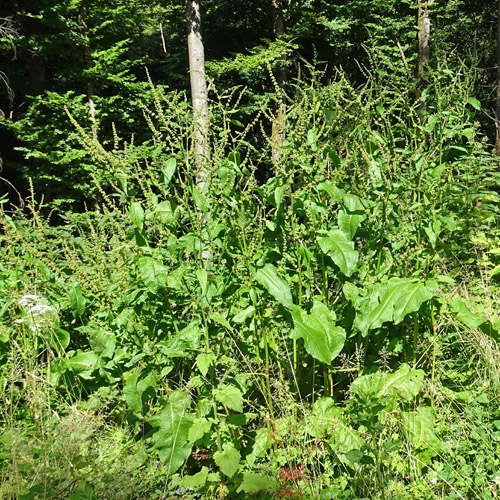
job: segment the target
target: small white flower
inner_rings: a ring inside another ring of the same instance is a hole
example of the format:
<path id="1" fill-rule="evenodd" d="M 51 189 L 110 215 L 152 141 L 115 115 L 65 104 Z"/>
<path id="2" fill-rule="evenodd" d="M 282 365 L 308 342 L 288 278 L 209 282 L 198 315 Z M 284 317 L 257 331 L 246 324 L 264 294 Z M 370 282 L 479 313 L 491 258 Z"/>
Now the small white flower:
<path id="1" fill-rule="evenodd" d="M 35 295 L 31 295 L 27 294 L 29 295 L 24 295 L 19 301 L 19 305 L 24 308 L 33 306 L 34 305 L 40 300 L 39 296 Z"/>
<path id="2" fill-rule="evenodd" d="M 35 420 L 38 420 L 39 419 L 39 415 L 37 414 L 34 415 Z"/>
<path id="3" fill-rule="evenodd" d="M 54 310 L 51 306 L 46 305 L 42 304 L 38 304 L 36 305 L 35 305 L 29 309 L 30 313 L 34 316 L 36 316 L 43 315 Z"/>
<path id="4" fill-rule="evenodd" d="M 431 478 L 430 481 L 431 484 L 436 484 L 438 482 L 437 478 Z"/>
<path id="5" fill-rule="evenodd" d="M 14 323 L 15 324 L 21 324 L 25 322 L 25 320 L 21 318 L 19 318 L 15 320 Z"/>
<path id="6" fill-rule="evenodd" d="M 499 485 L 500 483 L 500 476 L 496 476 L 494 479 L 494 483 L 497 485 Z"/>

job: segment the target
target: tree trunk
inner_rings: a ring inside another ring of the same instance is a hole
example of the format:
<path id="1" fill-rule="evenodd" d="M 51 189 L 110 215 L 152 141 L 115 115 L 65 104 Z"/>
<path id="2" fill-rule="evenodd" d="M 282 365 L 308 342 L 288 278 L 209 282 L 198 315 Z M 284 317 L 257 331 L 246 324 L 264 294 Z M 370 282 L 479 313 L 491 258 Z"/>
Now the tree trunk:
<path id="1" fill-rule="evenodd" d="M 417 95 L 419 98 L 426 85 L 425 79 L 423 77 L 423 73 L 430 58 L 430 21 L 429 10 L 434 0 L 418 0 L 418 58 L 417 81 Z M 425 105 L 423 105 L 423 106 L 425 110 Z"/>
<path id="2" fill-rule="evenodd" d="M 500 0 L 499 1 L 498 21 L 497 44 L 497 73 L 496 106 L 496 146 L 495 148 L 497 157 L 500 156 Z"/>
<path id="3" fill-rule="evenodd" d="M 209 148 L 208 131 L 208 90 L 205 72 L 205 60 L 204 49 L 201 32 L 201 24 L 200 5 L 199 0 L 187 0 L 187 37 L 190 79 L 194 123 L 193 130 L 194 157 L 196 168 L 196 183 L 200 189 L 203 189 L 207 181 L 208 172 L 207 174 L 206 164 L 208 157 Z"/>
<path id="4" fill-rule="evenodd" d="M 275 167 L 281 162 L 281 150 L 285 138 L 283 130 L 286 114 L 283 95 L 281 91 L 286 81 L 286 74 L 282 67 L 279 66 L 275 74 L 278 94 L 278 102 L 275 119 L 272 124 L 271 140 L 272 146 L 272 162 Z M 285 34 L 284 5 L 287 0 L 271 0 L 273 35 L 274 40 L 278 40 Z"/>

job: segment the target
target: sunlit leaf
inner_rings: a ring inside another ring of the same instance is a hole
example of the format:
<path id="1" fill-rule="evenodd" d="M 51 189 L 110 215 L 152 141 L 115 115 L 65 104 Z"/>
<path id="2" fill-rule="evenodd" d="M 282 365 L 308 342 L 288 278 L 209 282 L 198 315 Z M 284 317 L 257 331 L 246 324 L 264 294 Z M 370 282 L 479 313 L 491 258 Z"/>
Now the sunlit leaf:
<path id="1" fill-rule="evenodd" d="M 220 469 L 226 476 L 231 477 L 235 474 L 238 469 L 241 457 L 240 453 L 230 444 L 226 443 L 223 446 L 223 450 L 219 451 L 214 454 L 214 462 L 218 465 Z"/>
<path id="2" fill-rule="evenodd" d="M 279 277 L 277 270 L 272 264 L 266 264 L 265 266 L 257 271 L 255 275 L 255 279 L 266 288 L 269 293 L 280 303 L 290 310 L 293 306 L 292 295 L 288 283 L 283 278 Z"/>
<path id="3" fill-rule="evenodd" d="M 331 230 L 327 236 L 318 238 L 318 243 L 323 253 L 329 256 L 344 275 L 350 277 L 356 268 L 358 260 L 358 253 L 354 248 L 354 243 L 349 239 L 347 237 L 345 233 L 339 230 Z"/>
<path id="4" fill-rule="evenodd" d="M 159 413 L 149 419 L 149 423 L 155 428 L 157 428 L 152 437 L 153 447 L 158 450 L 160 460 L 168 465 L 170 473 L 174 473 L 184 462 L 190 456 L 192 444 L 189 440 L 189 432 L 194 421 L 194 416 L 189 413 L 191 401 L 188 392 L 181 390 L 175 390 L 169 394 L 167 403 Z"/>
<path id="5" fill-rule="evenodd" d="M 321 302 L 315 301 L 309 315 L 297 306 L 292 311 L 292 315 L 295 330 L 292 334 L 292 338 L 302 338 L 306 349 L 309 354 L 323 363 L 330 364 L 335 357 L 342 351 L 346 337 L 345 330 L 335 324 L 336 318 L 335 313 L 331 311 Z"/>
<path id="6" fill-rule="evenodd" d="M 221 385 L 218 389 L 214 389 L 213 393 L 216 400 L 237 412 L 241 413 L 243 410 L 243 396 L 240 390 L 233 386 L 225 385 Z"/>

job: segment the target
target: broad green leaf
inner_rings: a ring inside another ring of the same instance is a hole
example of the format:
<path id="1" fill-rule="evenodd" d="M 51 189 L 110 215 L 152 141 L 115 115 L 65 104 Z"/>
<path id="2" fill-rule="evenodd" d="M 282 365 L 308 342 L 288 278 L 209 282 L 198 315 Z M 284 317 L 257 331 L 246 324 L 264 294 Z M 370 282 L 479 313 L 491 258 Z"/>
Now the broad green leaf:
<path id="1" fill-rule="evenodd" d="M 204 436 L 208 432 L 209 432 L 213 423 L 203 417 L 195 419 L 191 428 L 188 435 L 189 442 L 193 444 Z"/>
<path id="2" fill-rule="evenodd" d="M 178 216 L 178 211 L 175 210 L 175 204 L 171 201 L 163 201 L 157 205 L 154 209 L 154 213 L 163 224 L 171 224 L 175 222 Z"/>
<path id="3" fill-rule="evenodd" d="M 395 325 L 399 323 L 409 314 L 417 311 L 423 303 L 431 299 L 434 295 L 436 284 L 434 281 L 429 281 L 425 282 L 409 283 L 405 286 L 398 286 L 399 295 L 394 302 L 394 319 Z"/>
<path id="4" fill-rule="evenodd" d="M 313 414 L 306 420 L 305 432 L 314 437 L 321 438 L 328 434 L 330 429 L 342 423 L 342 411 L 337 407 L 334 399 L 329 397 L 322 397 L 315 401 L 313 408 Z"/>
<path id="5" fill-rule="evenodd" d="M 132 202 L 130 206 L 129 212 L 129 216 L 134 225 L 136 226 L 139 231 L 143 230 L 145 215 L 144 211 L 141 205 L 137 202 Z"/>
<path id="6" fill-rule="evenodd" d="M 198 473 L 191 476 L 184 476 L 181 481 L 181 486 L 188 488 L 198 489 L 205 485 L 207 481 L 208 477 L 208 469 L 205 465 Z"/>
<path id="7" fill-rule="evenodd" d="M 156 293 L 159 288 L 166 286 L 168 277 L 168 269 L 153 258 L 149 257 L 142 257 L 137 262 L 141 277 L 145 285 L 151 292 Z"/>
<path id="8" fill-rule="evenodd" d="M 165 163 L 165 165 L 162 170 L 162 178 L 161 180 L 166 188 L 169 184 L 174 173 L 175 173 L 176 167 L 176 159 L 174 158 L 169 158 Z"/>
<path id="9" fill-rule="evenodd" d="M 433 281 L 424 282 L 416 280 L 393 278 L 384 283 L 375 285 L 366 297 L 361 298 L 354 303 L 357 311 L 355 324 L 365 335 L 369 330 L 379 328 L 384 322 L 392 322 L 397 325 L 409 314 L 417 311 L 423 303 L 429 300 L 434 296 L 434 291 L 437 284 Z"/>
<path id="10" fill-rule="evenodd" d="M 153 447 L 158 450 L 160 460 L 164 463 L 168 464 L 170 475 L 179 469 L 179 468 L 190 455 L 192 446 L 189 440 L 189 433 L 194 421 L 194 416 L 188 413 L 191 403 L 189 395 L 186 391 L 180 390 L 176 390 L 170 393 L 167 403 L 161 411 L 156 415 L 148 420 L 153 427 L 158 428 L 152 437 Z"/>
<path id="11" fill-rule="evenodd" d="M 65 330 L 55 326 L 52 342 L 51 344 L 53 348 L 57 350 L 61 349 L 66 349 L 70 342 L 70 336 L 69 332 Z M 0 334 L 0 341 L 2 341 L 2 338 Z"/>
<path id="12" fill-rule="evenodd" d="M 377 397 L 385 396 L 383 395 L 394 393 L 401 399 L 405 401 L 411 401 L 419 393 L 424 381 L 424 371 L 419 369 L 415 370 L 411 370 L 408 364 L 402 364 L 398 370 L 387 377 Z"/>
<path id="13" fill-rule="evenodd" d="M 249 306 L 235 315 L 232 320 L 233 322 L 237 323 L 241 323 L 245 322 L 245 320 L 255 312 L 255 308 L 253 306 Z"/>
<path id="14" fill-rule="evenodd" d="M 402 412 L 401 417 L 402 415 L 403 430 L 410 441 L 413 449 L 429 449 L 435 455 L 442 451 L 444 447 L 442 441 L 435 435 L 433 428 L 433 417 L 432 408 L 420 406 L 414 411 Z"/>
<path id="15" fill-rule="evenodd" d="M 199 283 L 203 297 L 205 297 L 207 293 L 208 281 L 208 275 L 206 270 L 202 268 L 196 270 L 195 273 Z"/>
<path id="16" fill-rule="evenodd" d="M 257 459 L 265 455 L 265 454 L 271 445 L 270 433 L 268 429 L 264 427 L 257 430 L 252 447 L 252 451 L 246 456 L 246 461 L 252 468 Z"/>
<path id="17" fill-rule="evenodd" d="M 254 493 L 265 490 L 274 486 L 274 479 L 268 476 L 262 474 L 250 472 L 245 472 L 243 476 L 243 482 L 239 487 L 237 491 L 238 493 L 242 491 L 248 494 L 250 493 Z"/>
<path id="18" fill-rule="evenodd" d="M 158 385 L 158 380 L 156 376 L 152 371 L 140 370 L 127 377 L 123 390 L 125 400 L 131 409 L 137 414 L 141 414 L 145 403 L 156 395 L 156 389 Z"/>
<path id="19" fill-rule="evenodd" d="M 292 309 L 293 305 L 292 295 L 288 283 L 278 275 L 276 268 L 271 264 L 266 264 L 265 266 L 257 271 L 255 275 L 255 279 L 266 288 L 269 293 L 280 303 L 288 309 Z"/>
<path id="20" fill-rule="evenodd" d="M 204 213 L 207 213 L 209 209 L 209 205 L 208 204 L 207 199 L 201 190 L 196 186 L 192 187 L 192 192 L 193 200 L 197 208 Z"/>
<path id="21" fill-rule="evenodd" d="M 97 496 L 95 495 L 93 487 L 85 481 L 80 481 L 78 485 L 72 494 L 68 496 L 68 500 L 97 500 Z"/>
<path id="22" fill-rule="evenodd" d="M 113 334 L 103 329 L 98 327 L 90 328 L 89 335 L 89 342 L 91 349 L 102 357 L 100 358 L 112 358 L 116 345 L 116 336 Z"/>
<path id="23" fill-rule="evenodd" d="M 210 314 L 210 320 L 211 320 L 226 328 L 230 331 L 234 330 L 233 329 L 233 328 L 224 316 L 223 316 L 219 313 L 213 312 L 215 313 Z"/>
<path id="24" fill-rule="evenodd" d="M 481 104 L 479 100 L 473 97 L 471 97 L 467 99 L 467 103 L 477 110 L 480 110 L 481 108 Z"/>
<path id="25" fill-rule="evenodd" d="M 449 306 L 452 312 L 455 314 L 456 318 L 467 326 L 473 328 L 479 328 L 482 324 L 487 322 L 486 316 L 483 312 L 477 313 L 479 312 L 472 311 L 468 308 L 466 303 L 458 299 L 455 299 L 449 302 Z"/>
<path id="26" fill-rule="evenodd" d="M 190 356 L 192 351 L 200 348 L 200 339 L 202 332 L 200 328 L 199 320 L 194 320 L 172 338 L 168 340 L 158 342 L 157 345 L 159 351 L 163 354 L 170 358 L 179 357 L 185 357 Z"/>
<path id="27" fill-rule="evenodd" d="M 359 377 L 352 382 L 350 389 L 353 394 L 357 395 L 360 400 L 365 401 L 381 398 L 385 396 L 395 396 L 399 399 L 407 402 L 412 400 L 419 392 L 423 384 L 424 378 L 424 370 L 411 370 L 407 364 L 403 364 L 397 371 L 393 373 L 379 372 Z"/>
<path id="28" fill-rule="evenodd" d="M 279 210 L 283 199 L 286 187 L 286 185 L 282 185 L 282 186 L 277 187 L 274 192 L 274 200 L 275 198 L 276 209 Z"/>
<path id="29" fill-rule="evenodd" d="M 317 240 L 322 252 L 329 256 L 344 275 L 350 277 L 356 268 L 358 260 L 358 253 L 354 248 L 354 243 L 346 237 L 346 236 L 341 230 L 333 230 L 329 232 L 327 236 L 321 237 Z"/>
<path id="30" fill-rule="evenodd" d="M 350 242 L 353 239 L 360 224 L 364 220 L 365 216 L 355 213 L 353 214 L 347 213 L 342 210 L 340 210 L 338 214 L 338 224 L 339 228 L 345 235 Z"/>
<path id="31" fill-rule="evenodd" d="M 212 363 L 215 358 L 215 356 L 213 352 L 208 352 L 210 353 L 203 353 L 199 354 L 196 358 L 196 364 L 200 372 L 205 377 Z"/>
<path id="32" fill-rule="evenodd" d="M 224 474 L 230 478 L 235 474 L 238 469 L 241 457 L 240 453 L 230 444 L 226 443 L 223 446 L 223 451 L 219 451 L 214 454 L 214 460 Z"/>
<path id="33" fill-rule="evenodd" d="M 218 402 L 222 403 L 228 407 L 240 413 L 243 412 L 243 396 L 240 390 L 233 386 L 225 385 L 221 385 L 218 389 L 214 389 L 213 392 L 215 398 Z"/>
<path id="34" fill-rule="evenodd" d="M 359 432 L 342 423 L 333 427 L 330 432 L 330 438 L 327 440 L 334 453 L 339 454 L 337 453 L 345 454 L 352 450 L 358 450 L 363 446 L 364 442 Z"/>
<path id="35" fill-rule="evenodd" d="M 294 323 L 294 331 L 291 336 L 295 339 L 302 338 L 307 352 L 316 359 L 326 364 L 330 364 L 334 358 L 338 356 L 344 345 L 346 337 L 345 330 L 335 324 L 336 318 L 335 313 L 331 311 L 321 302 L 315 301 L 309 315 L 297 306 L 292 311 L 292 316 Z"/>
<path id="36" fill-rule="evenodd" d="M 79 284 L 75 282 L 72 286 L 69 291 L 69 300 L 73 315 L 76 319 L 82 316 L 85 310 L 86 306 L 86 300 Z"/>
<path id="37" fill-rule="evenodd" d="M 79 351 L 75 356 L 71 357 L 68 361 L 68 366 L 73 372 L 77 374 L 81 374 L 84 372 L 90 372 L 94 370 L 98 357 L 95 352 L 89 351 L 85 352 Z"/>

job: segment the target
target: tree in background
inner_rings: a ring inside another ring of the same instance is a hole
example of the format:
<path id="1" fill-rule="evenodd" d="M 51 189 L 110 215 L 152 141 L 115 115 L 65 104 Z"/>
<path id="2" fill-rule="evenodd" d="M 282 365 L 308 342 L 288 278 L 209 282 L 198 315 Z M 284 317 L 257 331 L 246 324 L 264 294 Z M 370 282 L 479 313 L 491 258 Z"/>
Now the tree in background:
<path id="1" fill-rule="evenodd" d="M 187 38 L 190 81 L 193 112 L 193 130 L 194 158 L 196 166 L 196 182 L 202 189 L 207 179 L 207 174 L 205 168 L 205 163 L 209 154 L 208 129 L 209 125 L 208 108 L 208 90 L 205 69 L 205 55 L 201 30 L 201 23 L 200 4 L 198 0 L 187 0 Z"/>
<path id="2" fill-rule="evenodd" d="M 276 118 L 272 124 L 272 133 L 271 137 L 272 143 L 272 161 L 275 166 L 279 164 L 281 156 L 281 149 L 285 138 L 282 131 L 286 117 L 286 110 L 284 100 L 283 90 L 286 80 L 286 75 L 284 65 L 285 54 L 278 60 L 274 76 L 276 80 L 277 92 L 277 105 Z M 273 35 L 275 42 L 283 39 L 285 32 L 285 19 L 284 10 L 289 6 L 290 0 L 271 0 Z"/>
<path id="3" fill-rule="evenodd" d="M 423 74 L 430 58 L 430 28 L 431 24 L 429 10 L 434 0 L 418 0 L 418 56 L 417 79 L 417 88 L 419 97 L 425 86 L 425 80 Z M 425 106 L 425 102 L 424 104 L 421 106 Z"/>

